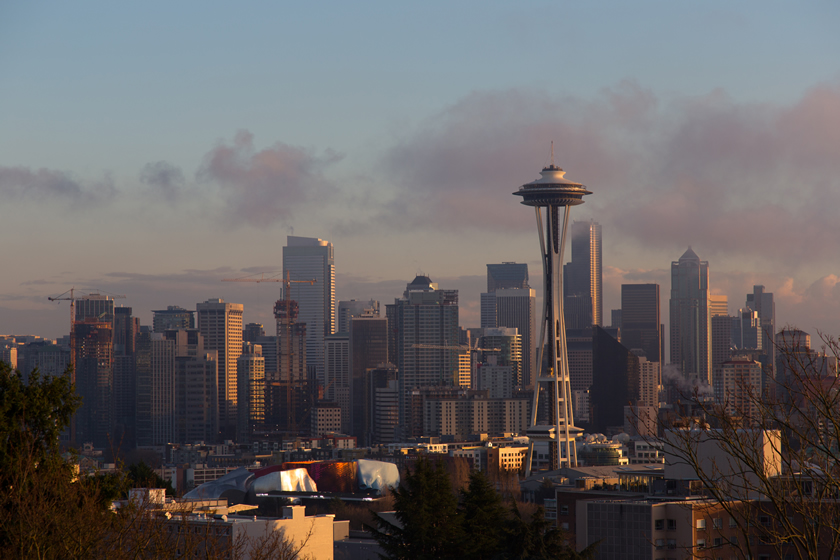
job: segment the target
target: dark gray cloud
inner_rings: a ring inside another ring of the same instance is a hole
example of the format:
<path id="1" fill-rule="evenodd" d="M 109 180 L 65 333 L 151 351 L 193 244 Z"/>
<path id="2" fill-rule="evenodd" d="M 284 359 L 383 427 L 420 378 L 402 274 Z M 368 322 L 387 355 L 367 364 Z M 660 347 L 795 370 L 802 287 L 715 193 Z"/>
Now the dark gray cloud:
<path id="1" fill-rule="evenodd" d="M 239 131 L 231 144 L 221 142 L 206 154 L 197 175 L 199 180 L 212 182 L 220 185 L 226 206 L 223 212 L 223 218 L 232 223 L 264 226 L 290 219 L 303 205 L 324 201 L 335 189 L 323 176 L 323 169 L 341 157 L 329 151 L 323 155 L 316 155 L 303 148 L 280 143 L 259 151 L 254 148 L 253 135 L 247 131 Z"/>
<path id="2" fill-rule="evenodd" d="M 35 170 L 25 167 L 10 167 L 0 166 L 0 194 L 6 200 L 27 200 L 46 201 L 57 200 L 79 204 L 88 205 L 104 203 L 110 201 L 116 194 L 116 190 L 109 176 L 100 181 L 86 184 L 78 181 L 69 174 L 62 172 L 43 168 Z"/>
<path id="3" fill-rule="evenodd" d="M 139 176 L 141 181 L 149 187 L 153 196 L 161 196 L 170 203 L 178 201 L 182 197 L 185 180 L 184 175 L 180 168 L 165 161 L 159 161 L 152 163 L 147 163 L 140 172 Z"/>

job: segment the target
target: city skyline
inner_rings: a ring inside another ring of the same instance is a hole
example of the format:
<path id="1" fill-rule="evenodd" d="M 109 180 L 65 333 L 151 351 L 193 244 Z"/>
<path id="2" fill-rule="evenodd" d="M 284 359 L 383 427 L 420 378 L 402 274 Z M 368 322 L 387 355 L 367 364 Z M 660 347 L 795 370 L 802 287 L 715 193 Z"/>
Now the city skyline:
<path id="1" fill-rule="evenodd" d="M 420 271 L 461 294 L 461 325 L 478 326 L 486 263 L 516 261 L 540 270 L 530 217 L 512 210 L 508 193 L 548 160 L 548 142 L 555 140 L 558 164 L 574 170 L 598 196 L 575 219 L 596 221 L 603 226 L 604 317 L 619 306 L 622 283 L 669 283 L 668 265 L 690 245 L 711 264 L 713 292 L 729 296 L 730 314 L 755 284 L 776 295 L 778 329 L 789 323 L 809 332 L 840 333 L 840 249 L 833 243 L 840 231 L 831 211 L 840 201 L 840 65 L 830 53 L 840 50 L 834 27 L 840 6 L 807 4 L 767 10 L 759 3 L 671 6 L 649 3 L 623 6 L 465 4 L 458 6 L 256 6 L 237 12 L 194 4 L 120 8 L 96 2 L 75 8 L 56 4 L 5 6 L 0 16 L 0 66 L 5 74 L 0 106 L 0 225 L 6 269 L 0 284 L 0 332 L 57 337 L 68 333 L 67 307 L 46 300 L 71 288 L 123 295 L 143 324 L 151 324 L 151 310 L 221 298 L 245 304 L 245 321 L 271 325 L 276 286 L 221 285 L 221 278 L 281 270 L 283 240 L 288 234 L 329 239 L 336 247 L 336 299 L 390 301 Z M 533 25 L 556 21 L 563 34 L 533 34 Z"/>

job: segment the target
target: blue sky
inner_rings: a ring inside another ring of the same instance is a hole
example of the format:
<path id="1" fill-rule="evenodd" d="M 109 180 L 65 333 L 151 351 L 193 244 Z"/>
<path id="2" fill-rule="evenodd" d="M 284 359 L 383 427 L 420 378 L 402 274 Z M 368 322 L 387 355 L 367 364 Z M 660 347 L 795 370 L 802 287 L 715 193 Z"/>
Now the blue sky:
<path id="1" fill-rule="evenodd" d="M 0 331 L 58 336 L 67 331 L 65 312 L 45 299 L 74 287 L 122 294 L 146 324 L 151 310 L 174 304 L 189 307 L 212 296 L 246 304 L 246 321 L 269 322 L 274 288 L 219 283 L 221 278 L 278 268 L 287 233 L 330 239 L 336 246 L 339 299 L 374 297 L 388 303 L 421 270 L 445 287 L 462 289 L 462 325 L 476 325 L 486 262 L 529 262 L 533 279 L 539 275 L 533 216 L 509 194 L 547 164 L 549 140 L 556 142 L 559 164 L 594 193 L 572 216 L 603 223 L 606 309 L 618 307 L 621 282 L 659 282 L 667 299 L 669 265 L 690 245 L 710 264 L 713 290 L 728 295 L 733 313 L 756 282 L 777 293 L 778 321 L 834 333 L 840 331 L 839 231 L 834 209 L 840 201 L 840 45 L 837 3 L 728 2 L 462 3 L 222 3 L 0 2 L 0 230 L 5 271 L 0 278 Z"/>

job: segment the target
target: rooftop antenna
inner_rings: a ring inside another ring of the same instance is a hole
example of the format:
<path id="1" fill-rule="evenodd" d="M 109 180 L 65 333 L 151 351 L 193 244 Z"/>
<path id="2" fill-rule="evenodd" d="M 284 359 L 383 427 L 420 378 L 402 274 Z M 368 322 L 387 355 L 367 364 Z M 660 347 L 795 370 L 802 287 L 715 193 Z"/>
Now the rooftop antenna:
<path id="1" fill-rule="evenodd" d="M 551 159 L 550 163 L 552 168 L 554 167 L 554 143 L 552 139 L 551 144 Z"/>

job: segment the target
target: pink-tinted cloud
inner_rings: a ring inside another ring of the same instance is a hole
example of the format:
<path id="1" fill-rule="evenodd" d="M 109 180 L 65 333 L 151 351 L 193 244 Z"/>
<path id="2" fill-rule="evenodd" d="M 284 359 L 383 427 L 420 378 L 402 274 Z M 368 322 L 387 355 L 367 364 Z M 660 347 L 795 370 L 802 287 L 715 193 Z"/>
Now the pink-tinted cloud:
<path id="1" fill-rule="evenodd" d="M 254 148 L 253 135 L 247 131 L 239 131 L 231 144 L 221 142 L 206 154 L 197 175 L 200 180 L 213 182 L 220 185 L 226 207 L 222 216 L 231 223 L 263 226 L 290 219 L 296 211 L 306 204 L 319 201 L 335 190 L 322 174 L 325 167 L 341 158 L 332 152 L 319 156 L 302 148 L 277 142 L 271 147 L 258 151 Z"/>
<path id="2" fill-rule="evenodd" d="M 533 228 L 532 219 L 521 217 L 511 195 L 518 186 L 538 177 L 539 168 L 548 162 L 548 143 L 554 139 L 557 163 L 568 171 L 567 177 L 585 183 L 594 194 L 586 199 L 587 213 L 610 228 L 611 235 L 637 247 L 678 252 L 691 244 L 707 244 L 706 259 L 721 254 L 759 259 L 795 267 L 810 260 L 840 257 L 840 221 L 833 216 L 840 203 L 840 85 L 823 85 L 805 93 L 797 102 L 786 106 L 737 102 L 720 89 L 698 97 L 659 97 L 631 82 L 624 82 L 589 100 L 518 90 L 499 92 L 475 92 L 404 134 L 382 160 L 387 182 L 396 186 L 395 196 L 383 206 L 381 219 L 404 228 L 521 230 Z"/>

